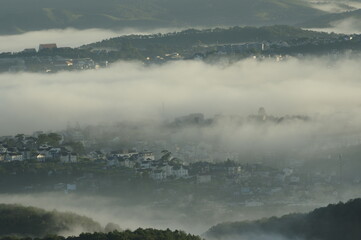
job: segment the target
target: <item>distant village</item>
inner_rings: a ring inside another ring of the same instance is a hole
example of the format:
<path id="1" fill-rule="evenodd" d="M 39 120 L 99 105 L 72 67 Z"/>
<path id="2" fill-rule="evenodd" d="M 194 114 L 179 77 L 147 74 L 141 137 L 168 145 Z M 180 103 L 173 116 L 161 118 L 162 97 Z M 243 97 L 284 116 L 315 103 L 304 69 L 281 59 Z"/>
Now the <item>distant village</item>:
<path id="1" fill-rule="evenodd" d="M 270 59 L 276 61 L 281 61 L 285 60 L 289 57 L 301 57 L 314 54 L 342 55 L 345 50 L 359 52 L 361 49 L 361 35 L 355 34 L 350 35 L 344 35 L 328 38 L 302 38 L 280 41 L 267 41 L 255 42 L 204 44 L 200 44 L 193 47 L 165 53 L 161 51 L 150 54 L 145 50 L 140 48 L 118 49 L 114 49 L 98 47 L 94 48 L 80 48 L 58 47 L 56 43 L 44 44 L 40 44 L 37 51 L 35 48 L 26 49 L 17 53 L 0 53 L 0 72 L 30 72 L 53 73 L 61 71 L 74 71 L 105 68 L 114 62 L 121 60 L 136 60 L 148 64 L 162 64 L 170 61 L 189 60 L 201 60 L 207 62 L 213 62 L 223 58 L 228 58 L 236 60 L 248 58 L 259 60 Z"/>
<path id="2" fill-rule="evenodd" d="M 19 134 L 15 136 L 0 136 L 0 191 L 12 184 L 12 190 L 17 189 L 22 192 L 39 191 L 92 192 L 115 194 L 114 187 L 120 187 L 127 183 L 126 187 L 130 187 L 140 181 L 152 184 L 153 194 L 161 189 L 181 194 L 182 188 L 197 189 L 209 189 L 205 192 L 201 191 L 193 194 L 204 194 L 220 201 L 241 202 L 247 206 L 262 206 L 266 204 L 288 203 L 289 204 L 313 201 L 315 196 L 330 196 L 337 197 L 342 190 L 343 184 L 351 184 L 357 186 L 361 184 L 361 178 L 341 179 L 339 172 L 306 172 L 302 170 L 302 161 L 292 161 L 287 164 L 277 166 L 271 165 L 266 162 L 257 162 L 238 159 L 236 153 L 226 152 L 216 152 L 205 146 L 195 149 L 189 146 L 178 143 L 171 144 L 156 140 L 150 143 L 145 141 L 137 140 L 132 148 L 116 148 L 111 146 L 99 147 L 96 142 L 85 137 L 81 130 L 71 129 L 57 133 L 36 132 L 31 135 Z M 176 120 L 175 124 L 186 124 L 192 122 L 207 124 L 202 115 L 193 114 Z M 267 115 L 262 107 L 257 115 L 251 116 L 256 121 L 266 121 Z M 45 182 L 35 183 L 37 178 L 46 178 Z M 174 190 L 173 183 L 183 187 Z M 186 160 L 180 156 L 189 156 Z M 270 121 L 279 121 L 271 118 Z M 198 152 L 195 156 L 194 150 Z"/>
<path id="3" fill-rule="evenodd" d="M 14 57 L 14 55 L 10 53 L 2 53 L 3 57 L 0 57 L 0 72 L 25 72 L 23 71 L 49 73 L 61 71 L 86 70 L 93 69 L 97 69 L 107 67 L 108 63 L 107 61 L 102 61 L 96 62 L 92 59 L 87 57 L 85 58 L 68 58 L 60 56 L 56 54 L 52 54 L 52 51 L 56 50 L 60 52 L 65 52 L 71 48 L 66 47 L 60 48 L 57 47 L 57 44 L 53 43 L 49 44 L 39 44 L 38 52 L 35 48 L 31 48 L 25 49 L 19 53 L 18 52 L 19 56 Z"/>

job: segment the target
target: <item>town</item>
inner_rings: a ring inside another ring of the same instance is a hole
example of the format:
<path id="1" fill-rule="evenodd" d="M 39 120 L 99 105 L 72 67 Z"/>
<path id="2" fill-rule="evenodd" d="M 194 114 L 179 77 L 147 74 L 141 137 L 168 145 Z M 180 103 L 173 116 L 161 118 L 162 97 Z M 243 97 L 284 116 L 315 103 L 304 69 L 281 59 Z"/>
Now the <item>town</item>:
<path id="1" fill-rule="evenodd" d="M 0 193 L 20 193 L 39 192 L 88 193 L 115 196 L 132 199 L 136 196 L 143 201 L 166 204 L 191 198 L 197 200 L 206 199 L 212 201 L 249 207 L 296 204 L 306 204 L 332 197 L 336 199 L 342 198 L 343 188 L 346 184 L 356 188 L 361 185 L 360 177 L 344 177 L 336 164 L 334 172 L 320 171 L 311 171 L 305 168 L 303 160 L 280 161 L 284 164 L 273 164 L 271 160 L 256 161 L 251 158 L 240 157 L 238 153 L 213 149 L 205 144 L 192 148 L 193 143 L 188 144 L 180 142 L 155 139 L 151 141 L 140 139 L 123 143 L 120 137 L 111 136 L 108 140 L 92 138 L 92 134 L 99 135 L 100 128 L 85 129 L 75 126 L 56 133 L 35 132 L 31 135 L 20 134 L 13 136 L 4 136 L 0 138 Z M 211 124 L 200 114 L 192 114 L 176 119 L 174 122 L 178 127 L 193 123 L 200 124 Z M 249 117 L 249 121 L 280 123 L 281 119 L 266 115 L 265 110 L 261 107 L 258 113 Z M 308 117 L 300 116 L 288 117 L 288 121 L 309 121 Z M 342 156 L 335 156 L 337 165 Z"/>
<path id="2" fill-rule="evenodd" d="M 56 43 L 39 44 L 38 49 L 32 48 L 25 49 L 20 52 L 8 52 L 0 53 L 0 72 L 28 72 L 55 73 L 61 71 L 74 71 L 105 68 L 118 61 L 136 61 L 146 64 L 160 64 L 182 60 L 201 60 L 207 63 L 216 63 L 223 59 L 228 59 L 233 62 L 249 58 L 259 60 L 270 59 L 276 61 L 286 60 L 289 56 L 299 58 L 310 56 L 332 55 L 336 57 L 348 53 L 358 54 L 361 49 L 361 34 L 334 34 L 320 33 L 282 26 L 275 26 L 264 29 L 240 28 L 201 30 L 188 30 L 177 33 L 146 35 L 130 35 L 82 46 L 77 48 L 63 47 L 58 47 Z M 291 38 L 286 33 L 300 32 Z M 253 31 L 259 31 L 256 35 Z M 250 34 L 250 37 L 245 34 Z"/>

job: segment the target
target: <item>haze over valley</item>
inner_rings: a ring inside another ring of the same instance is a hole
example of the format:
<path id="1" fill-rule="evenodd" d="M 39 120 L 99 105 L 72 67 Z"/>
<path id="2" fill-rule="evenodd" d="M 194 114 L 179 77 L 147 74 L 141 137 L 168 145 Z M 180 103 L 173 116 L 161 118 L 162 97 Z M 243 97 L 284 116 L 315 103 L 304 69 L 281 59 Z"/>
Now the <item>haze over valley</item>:
<path id="1" fill-rule="evenodd" d="M 352 240 L 360 237 L 361 135 L 361 68 L 360 1 L 262 0 L 222 1 L 205 0 L 179 2 L 172 0 L 130 1 L 122 0 L 88 1 L 2 0 L 0 12 L 0 240 L 11 239 L 122 240 L 156 239 L 163 240 L 258 240 L 263 239 L 280 240 L 339 239 L 340 235 Z"/>

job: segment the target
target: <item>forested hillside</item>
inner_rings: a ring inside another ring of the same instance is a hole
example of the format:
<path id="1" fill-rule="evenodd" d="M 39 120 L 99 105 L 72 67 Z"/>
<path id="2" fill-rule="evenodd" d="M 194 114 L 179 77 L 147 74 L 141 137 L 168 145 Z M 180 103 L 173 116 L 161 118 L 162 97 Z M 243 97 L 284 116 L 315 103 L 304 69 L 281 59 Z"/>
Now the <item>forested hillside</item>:
<path id="1" fill-rule="evenodd" d="M 82 47 L 83 49 L 90 48 L 108 48 L 122 50 L 130 48 L 146 50 L 146 55 L 151 55 L 155 51 L 159 54 L 167 52 L 180 52 L 196 46 L 218 44 L 225 44 L 251 42 L 274 41 L 278 41 L 301 38 L 328 38 L 335 35 L 325 33 L 303 30 L 302 29 L 288 26 L 268 26 L 264 27 L 242 27 L 220 28 L 200 30 L 191 29 L 175 33 L 147 35 L 135 35 L 118 37 L 87 45 Z"/>
<path id="2" fill-rule="evenodd" d="M 184 233 L 186 232 L 176 230 L 174 231 L 169 230 L 143 229 L 139 228 L 138 230 L 132 231 L 128 230 L 120 232 L 119 231 L 115 231 L 107 233 L 83 233 L 78 236 L 65 237 L 53 235 L 47 236 L 43 238 L 37 238 L 37 240 L 201 240 L 201 238 L 197 236 Z M 30 238 L 14 237 L 0 237 L 0 240 L 27 240 Z"/>
<path id="3" fill-rule="evenodd" d="M 218 239 L 228 239 L 249 235 L 271 235 L 282 236 L 288 239 L 301 239 L 334 240 L 352 240 L 361 239 L 361 199 L 356 199 L 345 203 L 340 203 L 317 209 L 307 214 L 292 214 L 281 217 L 280 218 L 274 217 L 251 222 L 243 222 L 225 223 L 212 227 L 206 234 L 207 238 Z"/>
<path id="4" fill-rule="evenodd" d="M 103 230 L 100 224 L 87 217 L 77 215 L 73 213 L 61 213 L 55 210 L 50 212 L 42 209 L 31 207 L 26 207 L 18 205 L 14 205 L 0 204 L 0 236 L 12 235 L 25 236 L 35 236 L 39 237 L 51 234 L 57 234 L 67 232 L 71 232 L 75 230 L 87 232 L 101 231 Z"/>
<path id="5" fill-rule="evenodd" d="M 81 29 L 92 28 L 118 29 L 128 27 L 144 28 L 175 27 L 214 26 L 253 25 L 294 24 L 323 14 L 323 12 L 312 8 L 307 2 L 300 0 L 225 0 L 221 1 L 215 0 L 185 0 L 181 1 L 173 0 L 104 0 L 100 1 L 94 0 L 2 0 L 0 11 L 0 34 L 18 33 L 35 30 L 72 27 Z"/>

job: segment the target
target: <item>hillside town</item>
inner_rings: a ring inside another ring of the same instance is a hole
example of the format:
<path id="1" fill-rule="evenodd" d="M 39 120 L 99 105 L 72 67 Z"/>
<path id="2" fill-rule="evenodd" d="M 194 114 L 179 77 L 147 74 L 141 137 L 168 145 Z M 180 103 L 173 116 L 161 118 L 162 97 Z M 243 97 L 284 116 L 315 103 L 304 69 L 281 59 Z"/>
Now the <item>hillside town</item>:
<path id="1" fill-rule="evenodd" d="M 75 71 L 106 68 L 112 63 L 122 60 L 134 60 L 139 61 L 145 64 L 163 64 L 171 61 L 188 60 L 201 60 L 207 62 L 213 62 L 224 58 L 228 58 L 238 60 L 250 58 L 260 60 L 271 59 L 269 60 L 280 61 L 285 60 L 289 57 L 302 57 L 312 55 L 332 54 L 336 56 L 344 54 L 345 50 L 357 53 L 361 50 L 361 34 L 352 34 L 350 35 L 338 35 L 325 38 L 320 37 L 300 38 L 278 41 L 268 41 L 231 43 L 199 44 L 188 47 L 177 46 L 172 49 L 165 50 L 160 47 L 156 48 L 151 51 L 141 47 L 124 46 L 120 49 L 105 47 L 88 47 L 84 46 L 79 48 L 62 47 L 58 47 L 56 43 L 39 44 L 38 49 L 32 48 L 25 49 L 20 52 L 8 52 L 0 53 L 0 72 L 28 72 L 55 73 L 61 71 Z"/>
<path id="2" fill-rule="evenodd" d="M 164 145 L 155 143 L 146 145 L 152 149 L 102 147 L 100 150 L 87 145 L 84 136 L 80 136 L 80 131 L 72 130 L 69 135 L 69 129 L 67 132 L 51 133 L 36 132 L 31 135 L 19 134 L 15 136 L 4 136 L 0 138 L 0 192 L 39 192 L 43 191 L 93 193 L 116 195 L 124 191 L 133 192 L 141 195 L 148 191 L 150 197 L 156 202 L 177 198 L 182 199 L 192 196 L 202 196 L 214 201 L 242 204 L 247 207 L 251 207 L 276 204 L 298 204 L 315 201 L 321 201 L 323 197 L 340 197 L 342 193 L 342 187 L 346 184 L 358 187 L 361 183 L 361 178 L 342 179 L 339 172 L 307 172 L 302 167 L 302 162 L 291 162 L 282 166 L 274 166 L 266 162 L 256 162 L 245 159 L 240 159 L 235 155 L 230 160 L 231 153 L 224 152 L 219 161 L 203 161 L 197 160 L 191 161 L 178 158 L 179 153 L 174 154 L 168 150 L 160 150 Z M 165 192 L 165 199 L 158 199 L 164 197 L 159 191 Z M 178 149 L 183 147 L 178 143 Z"/>

